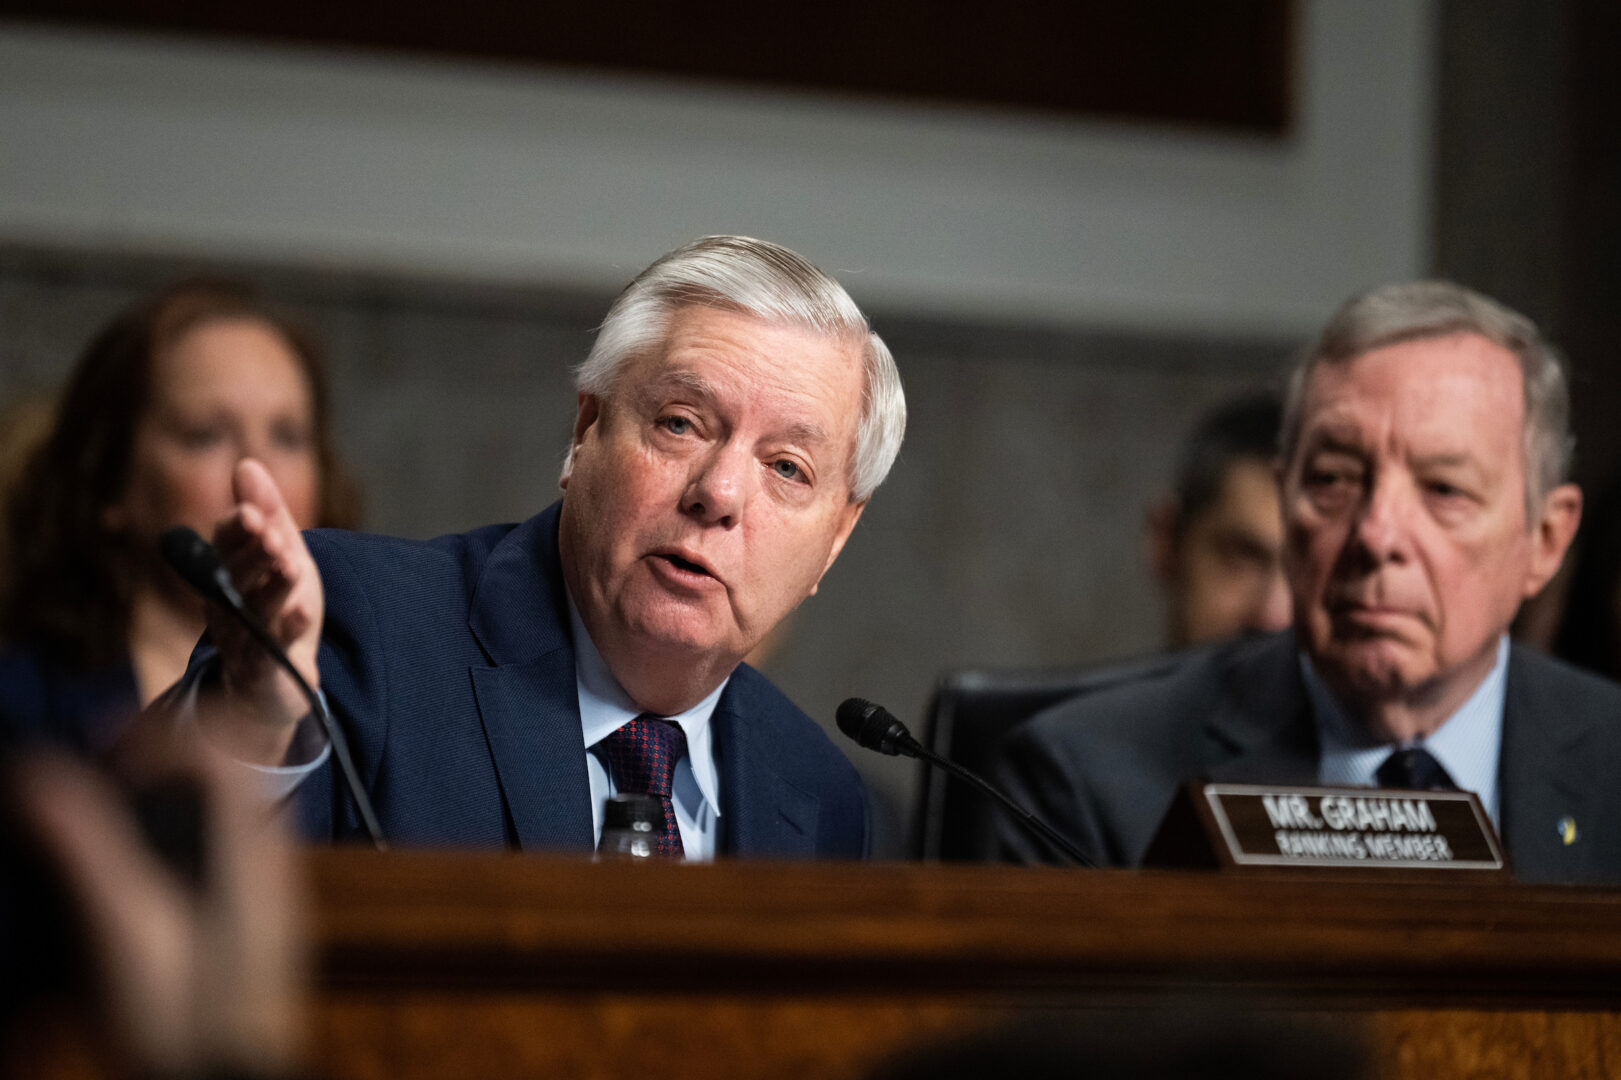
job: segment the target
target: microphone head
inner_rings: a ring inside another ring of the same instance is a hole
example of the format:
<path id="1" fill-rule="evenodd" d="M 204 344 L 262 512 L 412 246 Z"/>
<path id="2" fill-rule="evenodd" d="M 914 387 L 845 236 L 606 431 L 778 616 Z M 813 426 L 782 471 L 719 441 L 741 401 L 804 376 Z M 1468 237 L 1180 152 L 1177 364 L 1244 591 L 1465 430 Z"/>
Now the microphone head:
<path id="1" fill-rule="evenodd" d="M 881 706 L 861 698 L 849 698 L 837 708 L 836 719 L 841 731 L 864 747 L 889 755 L 918 756 L 920 748 L 902 723 Z"/>
<path id="2" fill-rule="evenodd" d="M 853 697 L 847 699 L 838 706 L 836 713 L 837 723 L 841 733 L 865 746 L 869 745 L 862 739 L 863 725 L 867 717 L 879 707 L 863 698 Z"/>
<path id="3" fill-rule="evenodd" d="M 182 524 L 165 531 L 159 538 L 159 549 L 165 560 L 186 582 L 207 598 L 217 598 L 220 590 L 219 579 L 223 572 L 223 567 L 212 547 L 195 530 Z"/>

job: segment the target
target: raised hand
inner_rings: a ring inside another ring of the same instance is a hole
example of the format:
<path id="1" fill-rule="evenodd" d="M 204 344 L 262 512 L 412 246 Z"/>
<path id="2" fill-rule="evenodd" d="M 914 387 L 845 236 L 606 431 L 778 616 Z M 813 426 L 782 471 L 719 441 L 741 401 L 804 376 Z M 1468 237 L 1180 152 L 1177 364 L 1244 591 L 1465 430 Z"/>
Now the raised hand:
<path id="1" fill-rule="evenodd" d="M 306 964 L 301 874 L 291 847 L 270 815 L 227 764 L 196 744 L 168 741 L 125 756 L 147 772 L 146 782 L 188 783 L 197 796 L 203 877 L 198 883 L 158 859 L 109 777 L 65 757 L 39 756 L 22 763 L 12 777 L 23 820 L 61 873 L 78 909 L 118 1065 L 133 1075 L 295 1075 L 302 1043 Z"/>
<path id="2" fill-rule="evenodd" d="M 247 458 L 237 464 L 232 483 L 238 506 L 215 527 L 213 543 L 242 598 L 259 615 L 312 687 L 320 685 L 316 659 L 324 609 L 324 597 L 319 573 L 294 520 L 268 470 L 260 462 Z M 281 764 L 307 705 L 292 679 L 279 669 L 258 643 L 221 609 L 209 604 L 209 631 L 221 654 L 226 692 L 225 708 L 209 713 L 211 733 L 242 759 L 265 764 Z"/>

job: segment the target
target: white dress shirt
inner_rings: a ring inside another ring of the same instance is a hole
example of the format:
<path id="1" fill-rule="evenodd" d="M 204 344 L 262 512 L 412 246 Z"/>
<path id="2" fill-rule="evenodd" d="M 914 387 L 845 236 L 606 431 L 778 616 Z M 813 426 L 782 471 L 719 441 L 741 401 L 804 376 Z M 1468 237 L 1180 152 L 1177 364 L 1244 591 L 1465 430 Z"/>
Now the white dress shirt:
<path id="1" fill-rule="evenodd" d="M 1432 754 L 1461 790 L 1476 792 L 1495 826 L 1499 819 L 1498 770 L 1501 746 L 1509 640 L 1506 634 L 1500 638 L 1495 664 L 1469 698 L 1429 736 L 1399 744 L 1377 742 L 1363 726 L 1352 721 L 1304 653 L 1300 662 L 1320 743 L 1319 781 L 1325 785 L 1378 786 L 1376 771 L 1395 749 L 1421 746 Z"/>

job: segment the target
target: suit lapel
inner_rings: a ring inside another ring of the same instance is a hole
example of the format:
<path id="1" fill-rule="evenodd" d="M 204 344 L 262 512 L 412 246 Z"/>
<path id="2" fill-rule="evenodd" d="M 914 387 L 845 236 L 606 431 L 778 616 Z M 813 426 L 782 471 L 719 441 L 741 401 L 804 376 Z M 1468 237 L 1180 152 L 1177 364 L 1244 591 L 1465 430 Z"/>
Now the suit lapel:
<path id="1" fill-rule="evenodd" d="M 1538 881 L 1584 880 L 1592 844 L 1580 842 L 1583 829 L 1600 828 L 1593 793 L 1605 791 L 1613 779 L 1601 774 L 1605 756 L 1588 750 L 1593 725 L 1547 703 L 1561 698 L 1542 686 L 1541 673 L 1516 650 L 1511 652 L 1505 695 L 1503 736 L 1499 767 L 1500 818 L 1504 842 L 1517 878 Z M 1566 844 L 1559 825 L 1567 819 L 1575 823 L 1577 843 Z"/>
<path id="2" fill-rule="evenodd" d="M 820 800 L 785 779 L 771 750 L 773 743 L 765 716 L 743 717 L 733 681 L 719 700 L 711 721 L 719 762 L 722 807 L 720 852 L 728 854 L 802 858 L 814 856 Z"/>
<path id="3" fill-rule="evenodd" d="M 470 607 L 469 626 L 490 660 L 490 667 L 470 667 L 477 707 L 520 848 L 592 848 L 592 817 L 567 604 L 556 545 L 560 502 L 508 533 L 492 552 L 481 575 Z"/>
<path id="4" fill-rule="evenodd" d="M 1603 729 L 1590 711 L 1582 712 L 1562 690 L 1548 661 L 1529 656 L 1516 647 L 1510 652 L 1499 775 L 1501 833 L 1517 878 L 1534 881 L 1576 881 L 1604 879 L 1605 851 L 1591 839 L 1616 813 L 1605 800 L 1613 787 Z M 1320 749 L 1291 634 L 1284 634 L 1256 653 L 1237 655 L 1223 676 L 1224 692 L 1204 731 L 1206 775 L 1211 781 L 1317 783 Z M 1560 825 L 1568 818 L 1575 826 L 1575 842 L 1567 844 Z"/>
<path id="5" fill-rule="evenodd" d="M 592 822 L 589 785 L 584 762 L 585 751 L 576 697 L 558 694 L 559 685 L 574 687 L 573 652 L 559 650 L 530 663 L 471 670 L 477 703 L 502 789 L 521 849 L 571 847 L 592 849 Z"/>
<path id="6" fill-rule="evenodd" d="M 1218 695 L 1219 704 L 1206 726 L 1205 760 L 1210 763 L 1206 774 L 1210 780 L 1238 783 L 1258 782 L 1316 784 L 1319 773 L 1319 747 L 1292 633 L 1285 633 L 1265 642 L 1254 654 L 1235 654 L 1233 663 L 1221 674 L 1226 691 Z"/>

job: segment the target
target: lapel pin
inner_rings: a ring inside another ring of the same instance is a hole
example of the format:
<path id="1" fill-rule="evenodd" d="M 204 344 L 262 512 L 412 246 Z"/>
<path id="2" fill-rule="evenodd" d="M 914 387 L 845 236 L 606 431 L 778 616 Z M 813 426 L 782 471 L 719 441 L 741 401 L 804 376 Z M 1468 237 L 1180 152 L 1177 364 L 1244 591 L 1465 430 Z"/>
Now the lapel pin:
<path id="1" fill-rule="evenodd" d="M 1556 827 L 1564 845 L 1569 846 L 1575 843 L 1578 835 L 1576 823 L 1572 817 L 1566 816 L 1559 819 Z"/>

